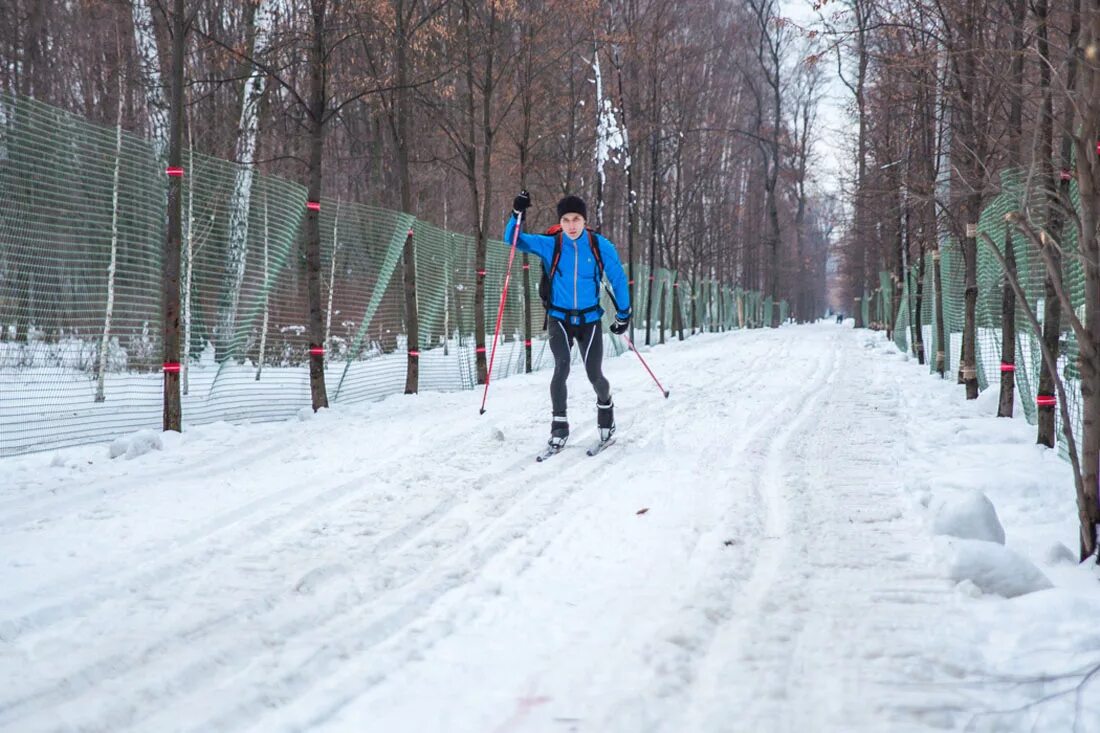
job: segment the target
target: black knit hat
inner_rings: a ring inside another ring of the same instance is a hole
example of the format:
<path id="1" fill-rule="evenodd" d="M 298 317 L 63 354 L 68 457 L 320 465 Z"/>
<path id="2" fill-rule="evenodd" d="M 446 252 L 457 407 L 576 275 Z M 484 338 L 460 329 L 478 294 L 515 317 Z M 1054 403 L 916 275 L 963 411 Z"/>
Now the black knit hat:
<path id="1" fill-rule="evenodd" d="M 587 219 L 587 209 L 585 201 L 579 197 L 574 195 L 568 195 L 560 200 L 557 205 L 557 212 L 559 220 L 565 215 L 569 213 L 576 213 Z"/>

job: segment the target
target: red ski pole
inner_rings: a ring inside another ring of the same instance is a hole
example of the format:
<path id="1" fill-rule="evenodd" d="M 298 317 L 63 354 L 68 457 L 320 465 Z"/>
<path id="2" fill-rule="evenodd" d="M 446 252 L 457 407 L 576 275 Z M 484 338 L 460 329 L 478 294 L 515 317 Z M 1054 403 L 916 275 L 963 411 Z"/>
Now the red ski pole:
<path id="1" fill-rule="evenodd" d="M 628 346 L 638 357 L 643 366 L 649 374 L 663 394 L 666 399 L 669 397 L 669 391 L 663 388 L 661 384 L 627 335 L 624 333 L 619 336 L 626 342 Z"/>
<path id="2" fill-rule="evenodd" d="M 500 300 L 493 341 L 481 406 L 479 414 L 484 414 L 487 395 L 491 377 L 503 314 L 506 302 L 506 296 L 510 280 L 510 275 L 518 240 L 518 236 L 522 223 L 523 216 L 521 212 L 517 217 L 516 225 L 514 229 L 507 269 Z"/>

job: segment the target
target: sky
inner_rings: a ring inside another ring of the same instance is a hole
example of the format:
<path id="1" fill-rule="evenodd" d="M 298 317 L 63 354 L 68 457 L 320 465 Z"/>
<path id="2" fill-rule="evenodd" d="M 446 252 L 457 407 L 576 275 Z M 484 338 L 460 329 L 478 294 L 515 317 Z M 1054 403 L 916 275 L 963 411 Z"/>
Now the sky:
<path id="1" fill-rule="evenodd" d="M 818 165 L 815 175 L 815 183 L 821 191 L 837 195 L 841 194 L 841 177 L 847 175 L 852 166 L 849 156 L 849 146 L 844 136 L 852 130 L 852 121 L 846 109 L 852 97 L 851 93 L 839 78 L 835 52 L 827 55 L 823 60 L 824 88 L 818 112 L 819 131 L 815 141 L 814 150 Z M 781 13 L 802 29 L 824 31 L 820 13 L 814 10 L 812 0 L 781 0 Z M 825 12 L 831 12 L 827 7 Z"/>

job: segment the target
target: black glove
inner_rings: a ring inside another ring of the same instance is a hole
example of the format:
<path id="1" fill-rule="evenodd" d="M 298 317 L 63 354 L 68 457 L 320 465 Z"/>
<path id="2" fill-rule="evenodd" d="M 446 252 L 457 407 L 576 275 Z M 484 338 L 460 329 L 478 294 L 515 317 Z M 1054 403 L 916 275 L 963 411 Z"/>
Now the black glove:
<path id="1" fill-rule="evenodd" d="M 616 320 L 611 324 L 610 329 L 611 332 L 616 335 L 621 335 L 627 331 L 629 325 L 630 315 L 624 316 L 616 316 Z"/>
<path id="2" fill-rule="evenodd" d="M 525 214 L 526 210 L 531 206 L 531 198 L 529 193 L 525 190 L 521 190 L 519 194 L 513 199 L 513 208 L 514 212 L 521 215 Z"/>

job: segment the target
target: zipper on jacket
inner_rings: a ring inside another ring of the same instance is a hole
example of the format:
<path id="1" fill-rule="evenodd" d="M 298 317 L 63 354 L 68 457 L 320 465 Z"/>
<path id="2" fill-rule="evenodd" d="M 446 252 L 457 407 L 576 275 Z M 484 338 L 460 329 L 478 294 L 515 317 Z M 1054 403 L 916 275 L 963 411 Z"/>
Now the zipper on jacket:
<path id="1" fill-rule="evenodd" d="M 579 308 L 578 303 L 577 288 L 578 282 L 579 260 L 579 248 L 578 241 L 573 241 L 574 247 L 574 265 L 575 263 L 574 272 L 574 310 Z"/>

